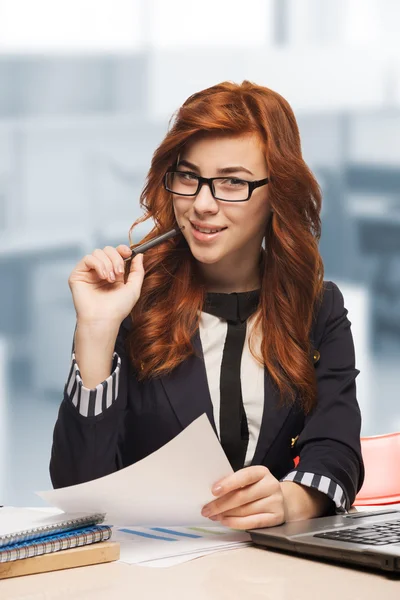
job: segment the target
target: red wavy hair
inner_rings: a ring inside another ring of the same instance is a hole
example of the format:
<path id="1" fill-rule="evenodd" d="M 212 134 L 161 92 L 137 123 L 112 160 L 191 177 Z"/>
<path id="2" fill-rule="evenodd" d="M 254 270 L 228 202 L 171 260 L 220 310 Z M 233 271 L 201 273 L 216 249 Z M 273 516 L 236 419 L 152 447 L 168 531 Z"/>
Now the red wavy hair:
<path id="1" fill-rule="evenodd" d="M 316 382 L 309 336 L 313 317 L 322 296 L 323 284 L 323 264 L 319 253 L 321 194 L 318 183 L 302 158 L 299 132 L 293 112 L 286 100 L 274 91 L 246 80 L 239 84 L 224 82 L 191 95 L 175 114 L 175 120 L 154 154 L 139 203 L 146 213 L 131 226 L 130 235 L 135 226 L 152 217 L 155 226 L 141 243 L 173 228 L 176 224 L 171 194 L 163 188 L 163 177 L 168 167 L 174 163 L 185 144 L 199 134 L 257 135 L 264 151 L 271 181 L 269 188 L 268 200 L 273 211 L 266 227 L 264 259 L 261 263 L 261 296 L 255 324 L 263 333 L 261 348 L 262 357 L 254 355 L 268 370 L 284 401 L 293 403 L 298 394 L 305 412 L 309 412 L 316 403 Z M 197 329 L 206 290 L 196 275 L 196 262 L 183 236 L 178 236 L 145 253 L 144 264 L 146 273 L 140 297 L 131 314 L 133 328 L 127 340 L 129 354 L 139 379 L 159 376 L 171 371 L 193 352 L 192 337 Z"/>

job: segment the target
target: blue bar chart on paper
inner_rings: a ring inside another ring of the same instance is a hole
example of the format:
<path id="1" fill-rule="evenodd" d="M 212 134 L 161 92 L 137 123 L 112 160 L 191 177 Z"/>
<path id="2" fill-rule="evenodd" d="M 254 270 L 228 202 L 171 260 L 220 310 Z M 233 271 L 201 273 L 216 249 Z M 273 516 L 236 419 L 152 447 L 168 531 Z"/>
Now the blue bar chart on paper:
<path id="1" fill-rule="evenodd" d="M 223 527 L 145 527 L 125 526 L 123 527 L 113 527 L 112 540 L 120 542 L 121 552 L 120 561 L 132 564 L 139 564 L 156 567 L 169 566 L 211 553 L 238 548 L 250 544 L 250 538 L 247 533 Z"/>

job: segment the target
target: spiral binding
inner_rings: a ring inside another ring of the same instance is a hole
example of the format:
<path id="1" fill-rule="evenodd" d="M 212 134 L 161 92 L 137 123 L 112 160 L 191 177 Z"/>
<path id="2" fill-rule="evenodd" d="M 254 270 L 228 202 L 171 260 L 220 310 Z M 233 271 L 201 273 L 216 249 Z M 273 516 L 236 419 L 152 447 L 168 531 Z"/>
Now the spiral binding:
<path id="1" fill-rule="evenodd" d="M 52 535 L 71 530 L 89 525 L 95 525 L 103 522 L 105 518 L 105 513 L 94 513 L 96 514 L 84 516 L 74 519 L 65 520 L 60 522 L 20 531 L 8 534 L 0 535 L 0 549 L 4 546 L 20 542 L 43 538 L 50 534 Z"/>
<path id="2" fill-rule="evenodd" d="M 112 534 L 112 530 L 110 526 L 102 525 L 94 525 L 60 533 L 61 534 L 50 535 L 44 538 L 32 540 L 4 546 L 0 548 L 0 570 L 1 564 L 27 558 L 36 557 L 41 555 L 93 544 L 111 539 Z"/>

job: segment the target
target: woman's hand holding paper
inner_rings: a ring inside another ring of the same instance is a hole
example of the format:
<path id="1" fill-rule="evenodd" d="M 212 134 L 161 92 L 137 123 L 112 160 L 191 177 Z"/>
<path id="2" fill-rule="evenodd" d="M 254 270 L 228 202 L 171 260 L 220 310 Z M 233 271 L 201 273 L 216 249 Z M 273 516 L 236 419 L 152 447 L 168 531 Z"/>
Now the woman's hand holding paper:
<path id="1" fill-rule="evenodd" d="M 236 472 L 214 485 L 212 492 L 217 498 L 203 507 L 202 515 L 229 527 L 237 529 L 246 529 L 266 527 L 282 524 L 285 520 L 285 508 L 284 497 L 280 482 L 271 474 L 268 468 L 260 465 L 247 467 Z"/>

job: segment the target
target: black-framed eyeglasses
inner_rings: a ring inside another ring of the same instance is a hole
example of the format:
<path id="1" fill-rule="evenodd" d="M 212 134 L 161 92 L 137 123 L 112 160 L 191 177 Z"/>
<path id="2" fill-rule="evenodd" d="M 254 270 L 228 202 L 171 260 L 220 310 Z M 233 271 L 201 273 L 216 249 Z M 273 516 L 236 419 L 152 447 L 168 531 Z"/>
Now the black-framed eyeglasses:
<path id="1" fill-rule="evenodd" d="M 175 194 L 182 196 L 196 196 L 199 192 L 203 184 L 207 185 L 215 199 L 228 202 L 241 202 L 249 200 L 254 189 L 266 185 L 270 180 L 268 177 L 257 181 L 249 181 L 234 177 L 219 177 L 205 178 L 190 172 L 169 169 L 164 176 L 163 183 L 166 190 Z"/>

